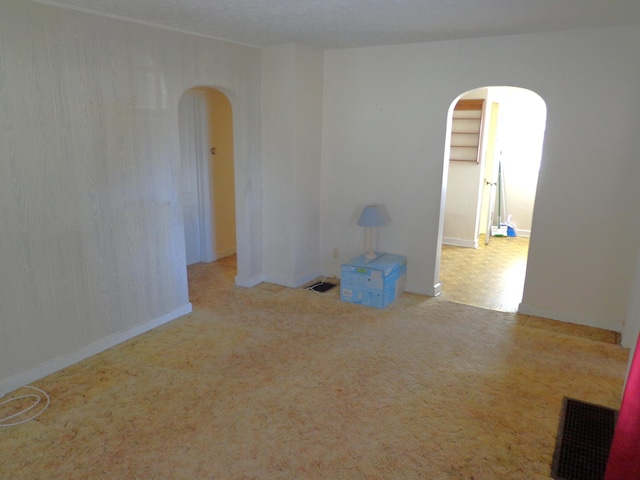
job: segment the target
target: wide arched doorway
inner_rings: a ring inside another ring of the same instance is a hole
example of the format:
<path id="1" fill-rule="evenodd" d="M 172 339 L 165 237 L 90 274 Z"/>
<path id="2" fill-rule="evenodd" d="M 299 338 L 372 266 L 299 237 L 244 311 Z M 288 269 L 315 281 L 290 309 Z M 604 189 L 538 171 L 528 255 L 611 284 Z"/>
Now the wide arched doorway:
<path id="1" fill-rule="evenodd" d="M 446 162 L 445 202 L 439 270 L 443 296 L 449 300 L 497 310 L 516 312 L 522 298 L 528 253 L 528 243 L 532 230 L 532 221 L 546 120 L 546 105 L 540 96 L 527 89 L 501 86 L 480 88 L 463 93 L 452 101 L 448 116 Z"/>

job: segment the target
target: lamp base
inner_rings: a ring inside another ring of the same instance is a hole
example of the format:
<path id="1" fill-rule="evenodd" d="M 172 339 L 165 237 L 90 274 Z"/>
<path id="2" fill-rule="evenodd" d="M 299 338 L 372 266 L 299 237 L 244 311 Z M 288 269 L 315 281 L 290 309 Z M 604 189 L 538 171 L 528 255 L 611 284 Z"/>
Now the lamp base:
<path id="1" fill-rule="evenodd" d="M 365 259 L 368 260 L 372 260 L 376 258 L 377 256 L 374 251 L 374 228 L 372 227 L 367 227 L 368 233 L 367 237 L 368 243 L 367 248 L 368 246 L 368 251 L 364 255 Z"/>

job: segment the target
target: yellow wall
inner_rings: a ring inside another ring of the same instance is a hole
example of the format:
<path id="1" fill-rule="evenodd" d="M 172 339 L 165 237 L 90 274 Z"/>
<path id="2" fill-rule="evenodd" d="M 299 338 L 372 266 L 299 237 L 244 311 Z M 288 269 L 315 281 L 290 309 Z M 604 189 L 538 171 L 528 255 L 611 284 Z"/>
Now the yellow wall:
<path id="1" fill-rule="evenodd" d="M 209 127 L 209 148 L 215 148 L 215 155 L 210 153 L 210 178 L 212 193 L 212 224 L 214 232 L 214 247 L 216 259 L 236 253 L 235 198 L 234 167 L 233 132 L 232 109 L 228 98 L 221 92 L 212 88 L 197 88 L 207 99 L 207 111 Z"/>

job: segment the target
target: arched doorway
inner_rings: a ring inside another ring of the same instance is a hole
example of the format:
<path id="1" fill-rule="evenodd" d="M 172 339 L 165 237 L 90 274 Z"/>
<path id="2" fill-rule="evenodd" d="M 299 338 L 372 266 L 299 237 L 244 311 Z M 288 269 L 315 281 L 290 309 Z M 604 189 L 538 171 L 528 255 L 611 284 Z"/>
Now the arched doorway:
<path id="1" fill-rule="evenodd" d="M 180 194 L 182 206 L 185 232 L 185 245 L 187 265 L 218 260 L 236 253 L 236 221 L 233 122 L 231 103 L 225 94 L 213 88 L 205 87 L 195 87 L 184 93 L 179 102 L 178 109 L 181 162 L 180 183 Z"/>
<path id="2" fill-rule="evenodd" d="M 446 168 L 448 175 L 443 185 L 445 201 L 441 233 L 442 242 L 439 269 L 444 297 L 451 300 L 498 310 L 516 311 L 522 298 L 528 250 L 528 239 L 532 230 L 532 221 L 546 118 L 546 105 L 540 96 L 529 90 L 513 87 L 485 87 L 466 92 L 453 100 L 448 116 Z M 458 111 L 457 107 L 465 102 L 473 103 L 479 112 Z M 474 128 L 478 128 L 476 134 L 469 134 Z"/>

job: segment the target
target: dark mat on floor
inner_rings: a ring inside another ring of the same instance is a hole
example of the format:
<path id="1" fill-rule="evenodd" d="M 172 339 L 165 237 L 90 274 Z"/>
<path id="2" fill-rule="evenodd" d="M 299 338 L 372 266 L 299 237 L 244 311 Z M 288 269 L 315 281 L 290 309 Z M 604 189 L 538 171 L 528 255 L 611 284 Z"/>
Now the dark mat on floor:
<path id="1" fill-rule="evenodd" d="M 331 289 L 336 286 L 336 284 L 319 282 L 309 287 L 308 288 L 317 292 L 325 292 Z"/>
<path id="2" fill-rule="evenodd" d="M 552 467 L 552 477 L 556 480 L 603 480 L 607 462 L 613 438 L 618 411 L 612 409 L 564 397 Z"/>

